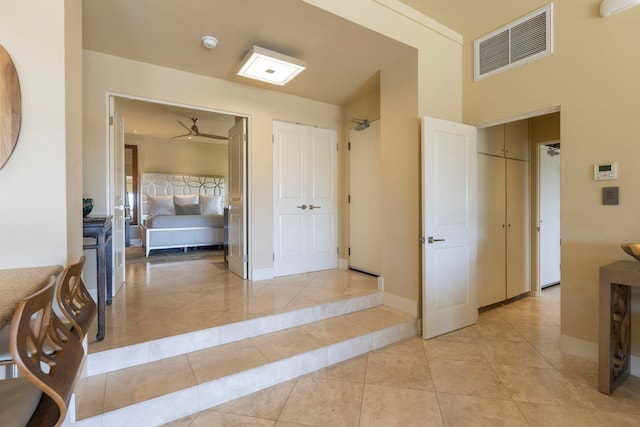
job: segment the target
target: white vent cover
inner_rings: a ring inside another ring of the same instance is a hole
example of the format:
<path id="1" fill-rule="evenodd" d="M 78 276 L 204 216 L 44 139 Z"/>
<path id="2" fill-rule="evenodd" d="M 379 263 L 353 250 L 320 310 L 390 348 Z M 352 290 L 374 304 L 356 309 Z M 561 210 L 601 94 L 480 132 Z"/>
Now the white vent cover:
<path id="1" fill-rule="evenodd" d="M 553 22 L 552 18 L 553 2 L 511 23 L 475 40 L 474 45 L 475 60 L 474 75 L 475 81 L 479 80 L 552 53 L 553 49 Z"/>

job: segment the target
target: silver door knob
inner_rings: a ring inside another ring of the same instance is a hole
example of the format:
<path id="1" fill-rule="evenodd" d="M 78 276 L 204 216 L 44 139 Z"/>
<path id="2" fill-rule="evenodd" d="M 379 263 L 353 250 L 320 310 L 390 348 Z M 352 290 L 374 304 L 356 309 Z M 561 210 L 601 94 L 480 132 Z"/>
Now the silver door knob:
<path id="1" fill-rule="evenodd" d="M 435 242 L 438 242 L 445 241 L 445 239 L 438 239 L 434 238 L 431 236 L 429 236 L 428 239 L 428 243 L 431 244 Z"/>
<path id="2" fill-rule="evenodd" d="M 312 203 L 309 207 L 310 210 L 317 209 L 321 208 L 321 206 L 314 206 Z"/>
<path id="3" fill-rule="evenodd" d="M 307 205 L 303 205 L 305 204 L 298 206 L 295 207 L 303 210 L 307 209 Z"/>

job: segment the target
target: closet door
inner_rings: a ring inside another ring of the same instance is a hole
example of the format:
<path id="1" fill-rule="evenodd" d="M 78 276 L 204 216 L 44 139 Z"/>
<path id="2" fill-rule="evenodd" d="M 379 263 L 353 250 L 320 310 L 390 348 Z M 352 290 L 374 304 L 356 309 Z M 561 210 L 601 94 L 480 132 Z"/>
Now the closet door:
<path id="1" fill-rule="evenodd" d="M 529 220 L 529 197 L 528 162 L 510 159 L 506 159 L 506 197 L 507 211 L 506 254 L 507 269 L 506 267 L 507 299 L 530 291 L 530 284 L 529 261 L 530 257 Z"/>
<path id="2" fill-rule="evenodd" d="M 484 307 L 502 301 L 506 299 L 506 286 L 505 271 L 506 267 L 505 232 L 506 199 L 505 194 L 505 158 L 482 154 L 478 154 L 478 264 L 477 268 L 478 278 L 478 307 Z"/>
<path id="3" fill-rule="evenodd" d="M 528 161 L 529 159 L 529 120 L 522 120 L 520 121 L 512 122 L 504 124 L 504 141 L 505 147 L 504 152 L 504 156 L 508 158 L 523 160 Z"/>
<path id="4" fill-rule="evenodd" d="M 310 127 L 308 135 L 308 147 L 309 163 L 308 178 L 309 188 L 308 199 L 309 207 L 307 211 L 309 218 L 309 228 L 305 231 L 309 240 L 308 271 L 315 271 L 338 268 L 337 219 L 337 134 L 335 130 Z"/>
<path id="5" fill-rule="evenodd" d="M 281 122 L 274 122 L 274 276 L 280 276 L 336 268 L 338 263 L 337 242 L 337 131 Z"/>
<path id="6" fill-rule="evenodd" d="M 477 147 L 478 153 L 490 154 L 495 156 L 504 157 L 504 150 L 505 128 L 503 124 L 486 128 L 480 129 L 479 128 L 478 135 Z"/>

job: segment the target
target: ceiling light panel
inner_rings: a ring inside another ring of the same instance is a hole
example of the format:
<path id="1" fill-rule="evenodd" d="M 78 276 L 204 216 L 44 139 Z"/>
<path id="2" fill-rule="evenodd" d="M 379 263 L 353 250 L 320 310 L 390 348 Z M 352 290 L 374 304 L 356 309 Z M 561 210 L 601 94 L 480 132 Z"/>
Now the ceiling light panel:
<path id="1" fill-rule="evenodd" d="M 306 68 L 306 63 L 298 59 L 256 46 L 253 46 L 252 50 L 247 54 L 243 61 L 243 65 L 238 73 L 241 76 L 281 86 L 286 84 L 294 78 Z"/>

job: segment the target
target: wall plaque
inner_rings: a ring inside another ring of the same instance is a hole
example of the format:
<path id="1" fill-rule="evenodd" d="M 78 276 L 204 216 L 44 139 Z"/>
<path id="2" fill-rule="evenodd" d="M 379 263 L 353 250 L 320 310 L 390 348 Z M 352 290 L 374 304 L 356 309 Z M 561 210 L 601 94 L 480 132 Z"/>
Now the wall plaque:
<path id="1" fill-rule="evenodd" d="M 0 169 L 2 169 L 10 157 L 17 143 L 19 135 L 21 123 L 21 94 L 19 81 L 16 69 L 9 55 L 2 45 L 0 45 Z"/>

